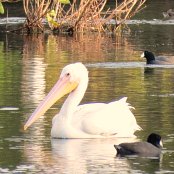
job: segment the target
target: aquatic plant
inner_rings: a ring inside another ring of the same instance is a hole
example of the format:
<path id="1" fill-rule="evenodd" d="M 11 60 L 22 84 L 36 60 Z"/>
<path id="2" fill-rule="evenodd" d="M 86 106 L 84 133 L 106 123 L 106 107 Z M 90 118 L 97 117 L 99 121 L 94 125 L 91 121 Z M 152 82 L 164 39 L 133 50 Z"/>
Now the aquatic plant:
<path id="1" fill-rule="evenodd" d="M 4 14 L 4 8 L 2 2 L 0 2 L 0 14 Z"/>
<path id="2" fill-rule="evenodd" d="M 44 1 L 46 0 L 23 0 L 24 8 L 27 18 L 25 24 L 28 33 L 33 32 L 39 32 L 45 30 L 45 22 L 47 22 L 50 29 L 55 31 L 62 32 L 68 32 L 72 33 L 75 31 L 81 32 L 88 31 L 97 31 L 99 32 L 104 31 L 108 31 L 115 32 L 119 26 L 125 22 L 125 20 L 131 17 L 140 10 L 142 9 L 142 5 L 144 4 L 146 0 L 115 0 L 115 2 L 111 2 L 107 0 L 70 0 L 72 1 L 66 0 L 53 0 L 55 1 L 50 0 Z"/>

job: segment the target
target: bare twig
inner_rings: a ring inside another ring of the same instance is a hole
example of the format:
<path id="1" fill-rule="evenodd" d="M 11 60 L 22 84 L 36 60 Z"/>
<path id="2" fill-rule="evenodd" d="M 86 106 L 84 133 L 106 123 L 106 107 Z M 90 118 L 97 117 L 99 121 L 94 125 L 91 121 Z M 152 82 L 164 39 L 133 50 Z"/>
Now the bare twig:
<path id="1" fill-rule="evenodd" d="M 44 27 L 42 20 L 49 11 L 54 10 L 55 14 L 53 21 L 58 24 L 55 27 L 56 29 L 58 25 L 58 30 L 66 30 L 70 28 L 77 31 L 95 30 L 96 31 L 105 31 L 109 30 L 114 31 L 118 26 L 122 24 L 128 19 L 134 15 L 142 9 L 142 5 L 144 4 L 146 0 L 122 0 L 121 3 L 115 0 L 115 6 L 111 8 L 112 7 L 107 7 L 108 0 L 73 0 L 70 4 L 66 5 L 62 4 L 58 1 L 50 0 L 23 0 L 24 8 L 27 18 L 25 25 L 28 26 L 28 30 L 34 30 L 34 28 L 39 28 L 42 32 Z M 49 24 L 49 25 L 53 30 L 55 25 Z M 115 20 L 115 24 L 110 22 L 110 20 Z M 108 24 L 112 29 L 110 27 L 106 27 Z"/>

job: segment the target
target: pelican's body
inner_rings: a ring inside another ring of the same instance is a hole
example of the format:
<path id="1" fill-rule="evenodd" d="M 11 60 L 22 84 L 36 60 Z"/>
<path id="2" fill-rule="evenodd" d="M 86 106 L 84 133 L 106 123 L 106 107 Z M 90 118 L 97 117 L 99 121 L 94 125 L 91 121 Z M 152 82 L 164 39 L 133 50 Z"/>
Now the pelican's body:
<path id="1" fill-rule="evenodd" d="M 134 132 L 141 129 L 137 124 L 136 120 L 134 116 L 131 111 L 130 112 L 131 107 L 126 101 L 127 98 L 125 97 L 117 101 L 111 102 L 106 104 L 104 103 L 95 103 L 80 105 L 79 104 L 83 97 L 87 88 L 88 82 L 88 72 L 85 66 L 81 63 L 74 63 L 66 66 L 63 70 L 58 81 L 49 93 L 36 109 L 23 128 L 26 129 L 38 118 L 42 115 L 59 99 L 66 94 L 70 93 L 68 97 L 64 103 L 59 113 L 60 114 L 55 115 L 52 121 L 52 125 L 51 136 L 55 138 L 95 138 L 118 137 L 130 137 L 134 136 Z"/>

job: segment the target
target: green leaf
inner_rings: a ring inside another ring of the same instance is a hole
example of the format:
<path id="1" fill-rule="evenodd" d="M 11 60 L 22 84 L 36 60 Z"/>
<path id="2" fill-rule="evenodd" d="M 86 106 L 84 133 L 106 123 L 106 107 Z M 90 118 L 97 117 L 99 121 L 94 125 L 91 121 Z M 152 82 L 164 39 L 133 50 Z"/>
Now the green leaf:
<path id="1" fill-rule="evenodd" d="M 47 13 L 46 18 L 48 22 L 52 21 L 53 20 L 51 16 L 50 17 L 49 13 Z"/>
<path id="2" fill-rule="evenodd" d="M 50 16 L 55 17 L 56 15 L 55 10 L 51 10 L 49 13 Z"/>
<path id="3" fill-rule="evenodd" d="M 4 14 L 4 8 L 1 2 L 0 3 L 0 14 Z"/>
<path id="4" fill-rule="evenodd" d="M 58 0 L 60 3 L 65 4 L 70 4 L 70 0 Z"/>

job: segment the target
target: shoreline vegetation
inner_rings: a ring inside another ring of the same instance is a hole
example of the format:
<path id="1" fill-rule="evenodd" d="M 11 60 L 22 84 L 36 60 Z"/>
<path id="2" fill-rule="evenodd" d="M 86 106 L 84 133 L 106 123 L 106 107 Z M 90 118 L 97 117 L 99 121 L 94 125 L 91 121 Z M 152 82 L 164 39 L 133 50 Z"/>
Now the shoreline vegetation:
<path id="1" fill-rule="evenodd" d="M 16 31 L 29 34 L 34 33 L 41 33 L 47 30 L 52 31 L 56 33 L 63 33 L 65 32 L 69 34 L 73 34 L 75 32 L 109 32 L 115 33 L 122 24 L 124 24 L 127 19 L 129 19 L 137 13 L 144 8 L 144 4 L 146 0 L 116 0 L 113 2 L 106 0 L 46 0 L 23 0 L 23 9 L 26 15 L 26 19 L 23 25 L 17 28 L 9 30 L 8 32 L 14 32 Z M 3 1 L 1 1 L 1 9 L 3 6 Z"/>

